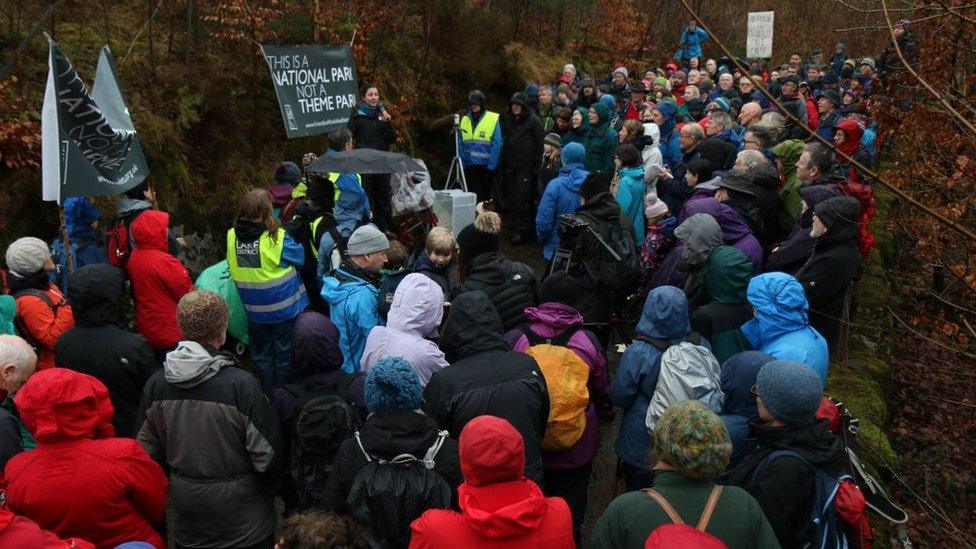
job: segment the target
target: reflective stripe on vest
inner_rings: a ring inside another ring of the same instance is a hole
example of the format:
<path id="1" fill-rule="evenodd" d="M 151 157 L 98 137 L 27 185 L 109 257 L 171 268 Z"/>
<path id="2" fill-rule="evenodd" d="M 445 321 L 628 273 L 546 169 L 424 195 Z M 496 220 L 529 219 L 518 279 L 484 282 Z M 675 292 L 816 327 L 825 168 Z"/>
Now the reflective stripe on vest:
<path id="1" fill-rule="evenodd" d="M 482 160 L 487 164 L 491 156 L 491 143 L 499 117 L 498 113 L 487 111 L 472 130 L 472 119 L 468 114 L 463 117 L 459 125 L 459 130 L 461 134 L 461 146 L 470 158 Z"/>
<path id="2" fill-rule="evenodd" d="M 227 258 L 230 274 L 238 289 L 244 309 L 249 313 L 275 313 L 291 307 L 304 298 L 305 290 L 296 270 L 291 266 L 281 268 L 280 263 L 284 246 L 285 233 L 284 229 L 279 228 L 274 242 L 266 230 L 258 240 L 250 242 L 238 241 L 235 230 L 231 228 L 227 234 Z"/>
<path id="3" fill-rule="evenodd" d="M 340 194 L 340 190 L 337 183 L 340 175 L 343 174 L 336 172 L 328 173 L 328 178 L 330 182 L 332 182 L 334 189 L 334 203 L 338 202 Z M 362 178 L 360 174 L 356 173 L 355 175 L 358 183 L 362 188 Z"/>
<path id="4" fill-rule="evenodd" d="M 313 220 L 310 224 L 311 238 L 311 248 L 313 257 L 317 260 L 319 256 L 318 245 L 315 238 L 317 228 L 323 219 L 323 216 L 319 216 Z"/>

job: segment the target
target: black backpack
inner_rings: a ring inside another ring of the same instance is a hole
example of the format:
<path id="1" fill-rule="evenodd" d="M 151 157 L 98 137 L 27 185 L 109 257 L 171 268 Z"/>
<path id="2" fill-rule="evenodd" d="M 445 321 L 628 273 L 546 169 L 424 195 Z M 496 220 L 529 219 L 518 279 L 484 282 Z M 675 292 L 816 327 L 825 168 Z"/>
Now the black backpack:
<path id="1" fill-rule="evenodd" d="M 368 461 L 356 475 L 346 501 L 351 516 L 376 539 L 380 547 L 406 547 L 409 542 L 411 533 L 410 524 L 428 509 L 448 509 L 451 505 L 452 489 L 442 477 L 434 470 L 436 457 L 448 435 L 447 431 L 439 431 L 437 438 L 421 460 L 410 454 L 401 454 L 390 460 L 383 460 L 370 455 L 363 446 L 358 432 L 353 436 Z"/>
<path id="2" fill-rule="evenodd" d="M 601 256 L 592 266 L 590 260 L 581 258 L 580 262 L 589 277 L 596 286 L 612 290 L 618 297 L 628 295 L 636 291 L 640 281 L 641 273 L 638 263 L 639 255 L 633 236 L 624 230 L 622 223 L 604 223 L 581 211 L 578 216 L 588 222 L 590 225 L 619 257 L 619 260 L 611 255 L 608 251 L 601 246 Z"/>
<path id="3" fill-rule="evenodd" d="M 358 426 L 358 419 L 355 412 L 346 401 L 344 396 L 355 375 L 347 375 L 338 384 L 310 388 L 302 384 L 287 384 L 283 388 L 297 397 L 296 410 L 293 421 L 289 465 L 289 474 L 296 498 L 296 505 L 300 510 L 318 506 L 324 493 L 325 485 L 340 445 L 354 434 Z"/>

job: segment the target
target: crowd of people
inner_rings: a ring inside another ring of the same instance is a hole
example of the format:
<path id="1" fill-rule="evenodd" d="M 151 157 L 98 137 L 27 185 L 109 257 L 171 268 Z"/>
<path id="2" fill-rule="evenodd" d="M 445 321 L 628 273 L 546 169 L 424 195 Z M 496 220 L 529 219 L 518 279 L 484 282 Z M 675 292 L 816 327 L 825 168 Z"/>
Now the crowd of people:
<path id="1" fill-rule="evenodd" d="M 417 250 L 400 241 L 391 220 L 389 177 L 348 173 L 315 174 L 290 161 L 275 167 L 273 185 L 246 193 L 226 236 L 226 257 L 193 281 L 180 259 L 183 244 L 146 183 L 126 192 L 101 246 L 100 211 L 85 197 L 66 200 L 67 243 L 22 236 L 6 248 L 0 300 L 0 468 L 3 472 L 0 546 L 129 548 L 524 547 L 748 547 L 832 547 L 869 538 L 870 528 L 824 509 L 823 482 L 843 483 L 847 455 L 824 392 L 831 357 L 843 353 L 854 289 L 873 241 L 866 225 L 875 214 L 869 169 L 879 153 L 871 112 L 888 76 L 900 70 L 890 55 L 854 61 L 840 43 L 832 56 L 794 54 L 782 65 L 701 57 L 708 33 L 692 24 L 683 33 L 676 60 L 634 76 L 634 67 L 614 66 L 606 79 L 588 77 L 568 63 L 554 85 L 530 83 L 510 98 L 505 114 L 491 113 L 485 93 L 472 91 L 458 129 L 466 181 L 479 200 L 476 220 L 458 232 L 432 227 Z M 328 154 L 358 147 L 389 149 L 395 133 L 376 86 L 368 85 L 346 128 L 330 133 Z M 588 493 L 600 440 L 598 423 L 621 415 L 614 447 L 623 491 L 584 532 Z M 542 273 L 501 253 L 505 235 L 513 246 L 536 239 L 547 267 Z M 629 303 L 640 309 L 628 343 L 616 362 L 610 336 Z M 918 49 L 904 20 L 895 32 L 908 54 Z M 136 331 L 126 330 L 130 292 Z M 842 156 L 810 137 L 814 133 L 832 143 Z"/>

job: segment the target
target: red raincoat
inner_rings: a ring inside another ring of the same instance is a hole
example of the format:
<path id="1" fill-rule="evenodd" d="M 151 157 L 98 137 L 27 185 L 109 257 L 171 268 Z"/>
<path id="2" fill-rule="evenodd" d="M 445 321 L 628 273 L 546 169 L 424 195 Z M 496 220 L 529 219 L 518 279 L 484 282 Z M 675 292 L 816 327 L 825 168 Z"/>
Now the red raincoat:
<path id="1" fill-rule="evenodd" d="M 43 291 L 55 307 L 53 308 L 41 298 L 34 295 L 24 294 L 16 299 L 16 322 L 26 333 L 27 338 L 31 344 L 36 346 L 38 351 L 37 369 L 42 370 L 54 367 L 55 363 L 54 347 L 59 337 L 74 326 L 74 320 L 73 313 L 62 292 L 55 284 L 51 283 L 48 289 Z"/>
<path id="2" fill-rule="evenodd" d="M 126 268 L 133 285 L 137 328 L 154 350 L 172 350 L 182 338 L 182 333 L 178 326 L 176 318 L 177 303 L 184 295 L 193 289 L 193 284 L 186 269 L 180 261 L 169 253 L 167 235 L 169 216 L 166 212 L 151 210 L 140 214 L 132 224 L 130 230 L 136 246 L 132 252 Z"/>
<path id="3" fill-rule="evenodd" d="M 37 441 L 37 449 L 16 455 L 7 462 L 4 473 L 8 505 L 13 512 L 35 521 L 41 527 L 63 537 L 78 537 L 94 543 L 96 547 L 109 549 L 128 541 L 145 541 L 161 549 L 165 549 L 165 543 L 156 529 L 162 522 L 168 482 L 162 469 L 135 440 L 115 437 L 111 422 L 114 411 L 105 386 L 93 377 L 63 368 L 53 368 L 35 373 L 16 394 L 14 401 L 27 428 Z"/>
<path id="4" fill-rule="evenodd" d="M 524 548 L 574 548 L 572 517 L 565 501 L 560 498 L 545 498 L 536 483 L 523 477 L 525 456 L 523 439 L 517 430 L 505 420 L 491 416 L 480 416 L 470 421 L 462 431 L 459 440 L 461 466 L 465 481 L 458 489 L 460 513 L 450 510 L 429 510 L 412 523 L 411 549 L 431 549 L 468 547 L 517 549 Z"/>
<path id="5" fill-rule="evenodd" d="M 80 539 L 62 539 L 50 532 L 42 530 L 37 524 L 30 520 L 16 515 L 9 510 L 0 508 L 0 547 L 9 548 L 54 549 L 95 549 L 94 545 Z"/>
<path id="6" fill-rule="evenodd" d="M 869 230 L 869 224 L 877 213 L 876 202 L 873 187 L 863 182 L 859 173 L 853 165 L 849 170 L 848 181 L 840 186 L 843 193 L 858 200 L 861 212 L 859 227 L 859 247 L 862 257 L 867 258 L 875 240 L 874 236 Z M 836 128 L 844 131 L 845 139 L 843 143 L 837 146 L 838 150 L 853 158 L 860 152 L 863 129 L 855 120 L 845 119 L 837 123 Z"/>

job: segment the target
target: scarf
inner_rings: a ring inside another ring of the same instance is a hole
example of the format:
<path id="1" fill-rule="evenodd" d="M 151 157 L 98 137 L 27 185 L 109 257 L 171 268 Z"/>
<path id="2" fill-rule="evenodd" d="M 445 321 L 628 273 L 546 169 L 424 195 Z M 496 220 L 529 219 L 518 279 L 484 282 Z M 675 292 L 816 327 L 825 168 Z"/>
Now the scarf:
<path id="1" fill-rule="evenodd" d="M 375 108 L 364 101 L 359 104 L 358 110 L 359 114 L 366 117 L 371 118 L 378 118 L 380 113 L 382 110 L 382 104 L 378 104 Z"/>

